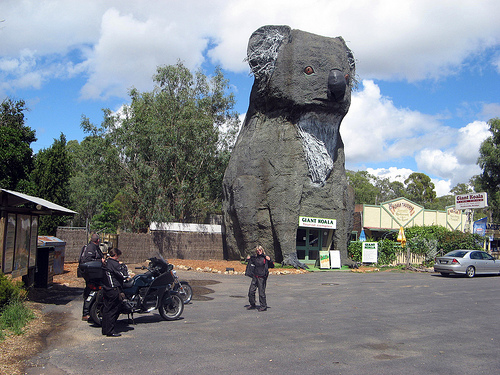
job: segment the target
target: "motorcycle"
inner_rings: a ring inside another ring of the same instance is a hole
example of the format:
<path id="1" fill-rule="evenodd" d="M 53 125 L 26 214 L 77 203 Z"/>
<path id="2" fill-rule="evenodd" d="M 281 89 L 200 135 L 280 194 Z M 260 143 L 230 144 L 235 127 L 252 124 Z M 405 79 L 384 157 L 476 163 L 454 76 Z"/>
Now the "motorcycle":
<path id="1" fill-rule="evenodd" d="M 184 308 L 184 302 L 179 291 L 180 287 L 175 291 L 173 286 L 177 276 L 174 274 L 173 265 L 162 259 L 154 257 L 149 259 L 148 271 L 142 274 L 136 275 L 130 280 L 124 283 L 123 288 L 124 297 L 120 313 L 127 314 L 132 317 L 133 323 L 133 313 L 148 313 L 157 308 L 163 320 L 175 320 L 180 318 Z M 94 296 L 94 300 L 90 308 L 90 315 L 95 324 L 100 326 L 102 322 L 101 310 L 103 306 L 103 291 L 99 290 Z"/>
<path id="2" fill-rule="evenodd" d="M 187 281 L 181 281 L 177 275 L 177 274 L 175 270 L 173 270 L 174 281 L 173 288 L 174 291 L 178 291 L 179 294 L 183 300 L 184 304 L 188 304 L 192 299 L 193 293 L 192 288 Z"/>

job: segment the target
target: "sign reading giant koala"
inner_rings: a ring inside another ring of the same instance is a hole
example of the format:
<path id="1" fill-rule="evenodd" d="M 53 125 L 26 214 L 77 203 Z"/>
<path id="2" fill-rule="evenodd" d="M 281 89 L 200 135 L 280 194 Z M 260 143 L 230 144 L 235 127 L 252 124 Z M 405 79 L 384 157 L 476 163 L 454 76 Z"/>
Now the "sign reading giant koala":
<path id="1" fill-rule="evenodd" d="M 340 251 L 344 264 L 347 259 L 347 245 L 351 229 L 354 204 L 353 191 L 348 186 L 345 174 L 343 145 L 339 132 L 340 124 L 350 105 L 352 87 L 355 74 L 355 63 L 352 53 L 341 37 L 331 38 L 324 37 L 283 26 L 264 26 L 255 31 L 250 38 L 247 51 L 247 58 L 255 79 L 245 120 L 231 156 L 223 181 L 224 249 L 226 259 L 239 259 L 245 257 L 260 243 L 275 260 L 302 267 L 296 258 L 296 238 L 299 216 L 328 218 L 336 220 L 333 248 Z"/>

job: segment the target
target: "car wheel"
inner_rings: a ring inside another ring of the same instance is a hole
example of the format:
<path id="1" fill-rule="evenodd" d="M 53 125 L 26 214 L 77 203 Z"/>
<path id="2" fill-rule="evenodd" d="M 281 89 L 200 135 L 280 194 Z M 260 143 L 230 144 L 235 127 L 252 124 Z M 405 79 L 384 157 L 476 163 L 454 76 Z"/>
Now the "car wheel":
<path id="1" fill-rule="evenodd" d="M 473 266 L 469 266 L 468 268 L 467 266 L 466 273 L 467 277 L 472 278 L 475 276 L 475 268 Z"/>

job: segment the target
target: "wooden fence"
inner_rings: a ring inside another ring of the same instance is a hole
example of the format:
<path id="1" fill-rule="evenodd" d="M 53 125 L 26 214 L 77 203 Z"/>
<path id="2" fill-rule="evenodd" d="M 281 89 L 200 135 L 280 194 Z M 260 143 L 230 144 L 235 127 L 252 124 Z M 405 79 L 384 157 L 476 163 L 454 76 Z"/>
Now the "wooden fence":
<path id="1" fill-rule="evenodd" d="M 412 253 L 410 253 L 410 259 L 409 263 L 414 265 L 418 264 L 419 265 L 424 263 L 426 259 L 426 257 L 425 256 Z M 391 263 L 390 265 L 406 264 L 407 262 L 407 252 L 400 252 L 396 253 L 396 260 Z"/>

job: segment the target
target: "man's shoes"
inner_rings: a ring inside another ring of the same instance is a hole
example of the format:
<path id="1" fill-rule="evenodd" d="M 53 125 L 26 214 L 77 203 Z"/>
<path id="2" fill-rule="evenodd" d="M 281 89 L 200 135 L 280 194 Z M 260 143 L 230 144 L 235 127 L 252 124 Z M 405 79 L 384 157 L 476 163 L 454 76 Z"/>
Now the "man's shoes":
<path id="1" fill-rule="evenodd" d="M 256 309 L 256 305 L 250 305 L 245 308 L 248 310 Z"/>
<path id="2" fill-rule="evenodd" d="M 82 321 L 88 321 L 90 318 L 90 316 L 88 315 L 83 315 L 82 317 Z"/>
<path id="3" fill-rule="evenodd" d="M 267 307 L 260 307 L 258 310 L 259 312 L 266 311 L 267 311 Z"/>
<path id="4" fill-rule="evenodd" d="M 108 334 L 105 336 L 110 337 L 118 337 L 123 336 L 119 333 L 110 333 L 112 334 Z"/>

